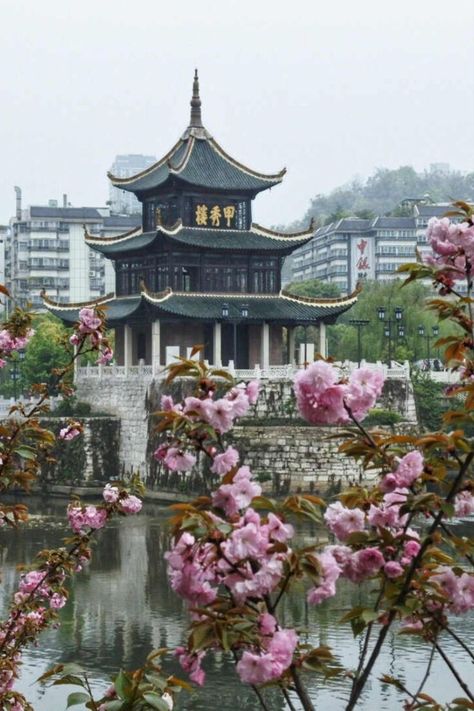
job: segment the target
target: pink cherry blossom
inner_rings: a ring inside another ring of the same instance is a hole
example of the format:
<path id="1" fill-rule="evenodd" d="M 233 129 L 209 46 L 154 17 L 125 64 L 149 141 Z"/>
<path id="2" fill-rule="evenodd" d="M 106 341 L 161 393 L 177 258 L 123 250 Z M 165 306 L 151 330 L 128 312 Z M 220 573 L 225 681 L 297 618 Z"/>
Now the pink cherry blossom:
<path id="1" fill-rule="evenodd" d="M 107 503 L 116 503 L 119 497 L 119 490 L 116 486 L 112 486 L 109 482 L 104 488 L 102 496 Z"/>
<path id="2" fill-rule="evenodd" d="M 97 330 L 102 324 L 101 320 L 96 314 L 94 309 L 89 307 L 85 307 L 79 311 L 79 320 L 80 324 L 79 329 L 81 333 L 90 333 Z"/>
<path id="3" fill-rule="evenodd" d="M 112 349 L 109 347 L 105 347 L 101 352 L 99 357 L 96 361 L 96 364 L 101 365 L 105 365 L 112 360 L 114 354 Z"/>
<path id="4" fill-rule="evenodd" d="M 339 540 L 344 541 L 349 537 L 351 533 L 364 530 L 365 518 L 363 511 L 359 509 L 350 509 L 343 506 L 341 502 L 337 501 L 327 507 L 324 517 L 329 529 L 334 533 Z"/>
<path id="5" fill-rule="evenodd" d="M 55 610 L 60 609 L 65 605 L 67 601 L 66 597 L 57 593 L 54 593 L 51 597 L 49 603 L 50 601 L 50 607 Z"/>
<path id="6" fill-rule="evenodd" d="M 294 534 L 294 527 L 290 524 L 285 524 L 274 514 L 270 512 L 268 515 L 268 522 L 266 527 L 269 539 L 275 541 L 281 542 L 283 543 L 292 538 Z"/>
<path id="7" fill-rule="evenodd" d="M 473 494 L 469 491 L 465 490 L 456 495 L 454 502 L 454 506 L 455 514 L 460 517 L 466 517 L 474 513 L 474 498 Z"/>
<path id="8" fill-rule="evenodd" d="M 196 653 L 190 653 L 183 647 L 177 647 L 174 651 L 183 670 L 189 673 L 191 680 L 200 686 L 204 685 L 205 679 L 205 672 L 201 667 L 202 661 L 205 655 L 205 651 L 200 651 Z"/>
<path id="9" fill-rule="evenodd" d="M 212 502 L 215 507 L 223 510 L 227 516 L 232 516 L 238 513 L 239 509 L 238 503 L 235 495 L 235 491 L 232 484 L 223 484 L 212 494 Z"/>
<path id="10" fill-rule="evenodd" d="M 424 468 L 424 459 L 422 454 L 419 451 L 415 450 L 410 452 L 400 459 L 398 463 L 397 468 L 394 474 L 396 478 L 398 487 L 409 487 L 417 480 L 422 473 Z"/>
<path id="11" fill-rule="evenodd" d="M 317 361 L 310 364 L 307 369 L 298 372 L 294 381 L 294 388 L 299 412 L 302 417 L 313 424 L 333 423 L 346 414 L 343 407 L 343 397 L 345 393 L 345 386 L 338 386 L 339 374 L 335 367 L 323 361 Z M 328 389 L 332 390 L 327 394 Z"/>
<path id="12" fill-rule="evenodd" d="M 361 420 L 365 417 L 369 409 L 373 408 L 376 403 L 377 398 L 381 395 L 384 382 L 384 377 L 382 371 L 365 368 L 358 368 L 351 373 L 347 390 L 345 397 L 345 402 L 356 419 Z"/>
<path id="13" fill-rule="evenodd" d="M 183 408 L 180 403 L 175 403 L 172 397 L 168 395 L 163 395 L 161 398 L 161 409 L 166 412 L 170 412 L 173 411 L 178 413 L 182 412 Z M 198 398 L 193 398 L 196 399 Z"/>
<path id="14" fill-rule="evenodd" d="M 419 551 L 421 546 L 419 542 L 415 540 L 409 540 L 404 543 L 404 553 L 408 558 L 412 558 L 416 556 Z"/>
<path id="15" fill-rule="evenodd" d="M 237 664 L 236 669 L 241 681 L 253 685 L 257 685 L 265 683 L 269 681 L 273 678 L 274 671 L 273 666 L 273 658 L 271 654 L 255 654 L 245 650 L 241 658 Z"/>
<path id="16" fill-rule="evenodd" d="M 137 513 L 141 511 L 143 503 L 139 498 L 133 495 L 129 495 L 124 498 L 120 500 L 120 507 L 123 513 L 128 515 L 132 515 Z"/>
<path id="17" fill-rule="evenodd" d="M 403 569 L 402 565 L 398 562 L 393 560 L 385 563 L 384 568 L 384 573 L 388 578 L 393 579 L 398 577 L 403 574 Z"/>
<path id="18" fill-rule="evenodd" d="M 186 471 L 192 468 L 196 462 L 196 458 L 193 454 L 185 452 L 176 447 L 168 448 L 163 460 L 167 468 L 173 471 Z"/>
<path id="19" fill-rule="evenodd" d="M 247 413 L 250 405 L 249 400 L 244 390 L 238 387 L 232 389 L 226 394 L 226 399 L 230 401 L 232 405 L 232 413 L 234 418 L 241 417 Z"/>
<path id="20" fill-rule="evenodd" d="M 336 582 L 341 573 L 341 567 L 334 556 L 328 548 L 315 556 L 318 562 L 320 570 L 320 585 L 309 590 L 307 597 L 309 603 L 315 605 L 319 604 L 324 600 L 334 596 L 336 593 Z M 348 549 L 349 553 L 350 556 L 350 549 Z"/>
<path id="21" fill-rule="evenodd" d="M 70 506 L 69 505 L 67 513 L 70 525 L 73 531 L 82 535 L 86 532 L 88 528 L 96 530 L 101 528 L 104 526 L 107 519 L 107 511 L 103 508 L 98 508 L 92 505 L 84 507 Z"/>
<path id="22" fill-rule="evenodd" d="M 260 631 L 262 635 L 272 635 L 275 631 L 277 626 L 277 622 L 274 616 L 268 613 L 263 613 L 259 618 L 258 623 Z"/>
<path id="23" fill-rule="evenodd" d="M 234 418 L 234 409 L 233 404 L 230 400 L 223 398 L 215 401 L 209 398 L 200 402 L 203 418 L 218 432 L 222 434 L 230 430 L 232 426 Z"/>
<path id="24" fill-rule="evenodd" d="M 72 440 L 81 434 L 81 430 L 76 427 L 70 425 L 61 429 L 59 433 L 59 438 L 66 441 L 70 441 Z"/>
<path id="25" fill-rule="evenodd" d="M 255 380 L 249 382 L 246 387 L 246 394 L 248 398 L 250 405 L 254 405 L 257 401 L 260 389 L 260 385 L 259 381 Z"/>
<path id="26" fill-rule="evenodd" d="M 230 445 L 224 452 L 215 456 L 210 470 L 214 473 L 221 475 L 225 474 L 236 465 L 239 460 L 239 454 L 236 449 L 235 449 Z"/>

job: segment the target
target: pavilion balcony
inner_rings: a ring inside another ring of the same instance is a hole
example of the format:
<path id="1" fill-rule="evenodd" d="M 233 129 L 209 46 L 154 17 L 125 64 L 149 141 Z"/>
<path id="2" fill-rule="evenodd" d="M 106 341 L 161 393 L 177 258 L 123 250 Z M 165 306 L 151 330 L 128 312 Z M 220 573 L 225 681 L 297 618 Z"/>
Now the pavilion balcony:
<path id="1" fill-rule="evenodd" d="M 151 381 L 156 380 L 164 380 L 167 376 L 167 369 L 162 365 L 156 366 L 143 364 L 127 366 L 108 365 L 104 366 L 93 366 L 89 364 L 84 367 L 76 367 L 75 374 L 75 381 L 79 382 L 90 379 L 108 381 L 112 379 L 138 379 Z M 231 360 L 228 366 L 212 366 L 228 372 L 238 380 L 247 381 L 254 380 L 291 381 L 298 371 L 305 368 L 305 363 L 280 365 L 270 365 L 263 369 L 257 364 L 254 368 L 244 369 L 235 369 Z M 406 380 L 410 378 L 410 366 L 408 362 L 398 363 L 392 360 L 391 367 L 380 362 L 374 363 L 363 362 L 364 367 L 381 370 L 386 378 L 398 380 Z M 341 369 L 347 375 L 359 365 L 355 362 L 346 361 L 342 363 L 336 363 Z"/>

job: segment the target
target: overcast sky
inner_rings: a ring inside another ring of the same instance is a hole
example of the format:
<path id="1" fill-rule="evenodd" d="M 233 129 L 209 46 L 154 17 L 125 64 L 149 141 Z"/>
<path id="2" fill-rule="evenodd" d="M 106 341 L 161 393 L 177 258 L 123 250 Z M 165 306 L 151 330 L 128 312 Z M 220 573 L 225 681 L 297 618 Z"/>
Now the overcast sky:
<path id="1" fill-rule="evenodd" d="M 24 204 L 42 204 L 67 192 L 72 205 L 101 205 L 109 198 L 106 173 L 117 153 L 148 153 L 159 157 L 171 147 L 188 123 L 193 70 L 199 67 L 204 124 L 229 154 L 259 171 L 274 172 L 286 166 L 289 171 L 282 185 L 257 198 L 254 217 L 266 224 L 284 223 L 302 217 L 313 195 L 326 191 L 357 176 L 367 177 L 376 168 L 411 164 L 419 170 L 441 160 L 462 171 L 473 170 L 474 120 L 474 0 L 328 0 L 285 0 L 174 0 L 0 0 L 0 152 L 0 223 L 14 213 L 14 184 L 22 187 Z"/>

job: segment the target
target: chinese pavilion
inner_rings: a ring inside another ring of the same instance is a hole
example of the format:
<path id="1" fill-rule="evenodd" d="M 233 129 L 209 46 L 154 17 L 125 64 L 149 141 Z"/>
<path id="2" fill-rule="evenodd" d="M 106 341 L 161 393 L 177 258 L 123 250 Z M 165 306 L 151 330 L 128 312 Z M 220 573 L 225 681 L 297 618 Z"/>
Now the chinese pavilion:
<path id="1" fill-rule="evenodd" d="M 285 171 L 269 175 L 254 171 L 229 156 L 202 124 L 198 75 L 195 71 L 189 126 L 179 140 L 161 160 L 134 176 L 125 178 L 108 175 L 114 186 L 134 193 L 143 206 L 142 225 L 124 234 L 112 238 L 84 233 L 88 246 L 114 261 L 117 291 L 88 304 L 59 304 L 44 296 L 47 308 L 69 325 L 78 319 L 78 309 L 87 305 L 100 304 L 107 307 L 108 326 L 115 328 L 115 357 L 118 365 L 151 364 L 154 370 L 177 355 L 186 356 L 193 344 L 204 344 L 204 358 L 218 366 L 231 364 L 240 369 L 254 368 L 258 363 L 262 369 L 294 362 L 295 328 L 300 325 L 319 325 L 319 351 L 325 353 L 325 324 L 332 323 L 356 301 L 356 293 L 342 299 L 318 299 L 295 296 L 281 289 L 281 271 L 284 258 L 313 237 L 312 225 L 307 231 L 290 234 L 277 232 L 252 222 L 252 202 L 258 193 L 282 182 Z"/>

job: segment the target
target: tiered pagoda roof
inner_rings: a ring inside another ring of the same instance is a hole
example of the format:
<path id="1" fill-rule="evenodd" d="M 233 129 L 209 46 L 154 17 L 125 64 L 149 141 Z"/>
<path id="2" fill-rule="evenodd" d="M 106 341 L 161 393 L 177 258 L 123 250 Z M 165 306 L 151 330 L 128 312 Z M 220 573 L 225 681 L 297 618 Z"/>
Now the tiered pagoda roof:
<path id="1" fill-rule="evenodd" d="M 314 298 L 298 296 L 282 290 L 277 294 L 221 293 L 175 292 L 168 288 L 160 293 L 152 293 L 143 284 L 139 295 L 120 297 L 110 294 L 91 302 L 68 304 L 55 302 L 43 293 L 43 299 L 49 311 L 68 324 L 76 323 L 80 308 L 100 305 L 106 308 L 108 325 L 112 327 L 125 322 L 131 318 L 139 318 L 144 315 L 165 319 L 176 317 L 198 321 L 220 320 L 222 316 L 222 304 L 227 303 L 230 319 L 241 317 L 240 307 L 244 304 L 249 312 L 244 321 L 259 323 L 266 319 L 283 325 L 316 322 L 324 318 L 325 323 L 330 323 L 347 310 L 357 301 L 358 290 L 348 296 L 339 298 Z"/>
<path id="2" fill-rule="evenodd" d="M 93 249 L 110 258 L 115 258 L 123 254 L 140 251 L 157 245 L 166 240 L 193 247 L 200 247 L 204 249 L 233 250 L 262 250 L 268 252 L 290 253 L 310 240 L 314 234 L 312 224 L 308 230 L 292 233 L 284 233 L 272 230 L 253 223 L 248 230 L 205 228 L 186 226 L 179 220 L 174 226 L 170 227 L 159 226 L 157 230 L 143 233 L 141 226 L 115 237 L 102 237 L 93 235 L 85 231 L 85 241 Z"/>
<path id="3" fill-rule="evenodd" d="M 191 119 L 188 127 L 182 136 L 169 152 L 153 165 L 133 176 L 124 178 L 116 177 L 109 172 L 108 176 L 114 186 L 120 189 L 135 193 L 139 197 L 164 185 L 170 180 L 175 179 L 188 185 L 213 190 L 233 192 L 247 191 L 254 194 L 272 187 L 281 182 L 286 171 L 286 168 L 276 174 L 265 174 L 251 169 L 229 156 L 204 127 L 202 121 L 198 78 L 196 69 L 193 87 L 193 96 L 191 102 Z"/>
<path id="4" fill-rule="evenodd" d="M 227 319 L 239 321 L 245 306 L 245 322 L 257 324 L 267 322 L 284 326 L 322 322 L 331 323 L 357 301 L 357 292 L 341 299 L 305 298 L 280 290 L 282 258 L 313 238 L 313 224 L 305 231 L 288 234 L 265 228 L 251 221 L 251 201 L 257 193 L 281 182 L 285 172 L 267 175 L 251 170 L 227 155 L 203 126 L 197 72 L 194 77 L 190 124 L 181 138 L 163 158 L 142 172 L 126 179 L 108 175 L 115 187 L 135 193 L 144 204 L 144 225 L 114 237 L 102 237 L 85 232 L 85 241 L 93 249 L 118 262 L 117 285 L 119 296 L 113 294 L 88 303 L 65 305 L 43 296 L 46 308 L 70 325 L 76 321 L 81 307 L 99 305 L 107 307 L 107 321 L 112 327 L 135 322 L 150 322 L 154 320 L 212 322 L 222 321 L 224 304 Z M 227 274 L 248 254 L 248 264 L 238 267 L 243 281 L 232 278 L 227 282 L 214 276 L 228 260 Z M 175 196 L 178 220 L 172 225 L 170 213 L 163 218 L 159 200 Z M 210 219 L 189 224 L 189 205 L 194 216 L 198 207 L 210 209 Z M 169 287 L 158 293 L 150 292 L 139 279 L 151 279 L 160 275 L 153 283 Z M 225 214 L 225 210 L 241 211 L 240 222 L 234 221 Z M 144 264 L 152 254 L 157 257 L 149 261 L 156 272 L 148 276 Z M 186 257 L 200 251 L 199 263 L 186 264 Z M 212 211 L 222 208 L 224 216 L 222 223 L 212 217 Z M 215 207 L 208 206 L 205 199 L 214 190 Z M 193 290 L 182 291 L 170 289 L 187 287 Z M 204 205 L 195 204 L 197 194 Z M 230 203 L 218 201 L 221 194 Z M 187 283 L 181 276 L 182 272 L 188 275 Z M 209 285 L 219 284 L 216 291 Z M 223 255 L 225 260 L 215 261 Z M 224 290 L 230 282 L 229 292 Z"/>

